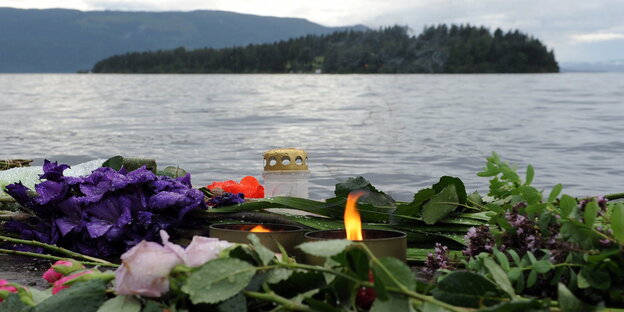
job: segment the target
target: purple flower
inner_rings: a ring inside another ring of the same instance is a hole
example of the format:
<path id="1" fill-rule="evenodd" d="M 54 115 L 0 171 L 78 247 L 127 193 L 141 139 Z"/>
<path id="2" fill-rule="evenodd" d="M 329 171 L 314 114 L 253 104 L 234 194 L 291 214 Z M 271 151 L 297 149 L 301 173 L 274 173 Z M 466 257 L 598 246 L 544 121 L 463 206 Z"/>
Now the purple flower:
<path id="1" fill-rule="evenodd" d="M 442 269 L 448 269 L 452 268 L 449 259 L 449 252 L 448 247 L 443 245 L 439 243 L 435 243 L 434 254 L 430 253 L 427 256 L 422 272 L 425 278 L 428 280 L 432 279 L 437 271 L 437 270 Z"/>
<path id="2" fill-rule="evenodd" d="M 477 256 L 480 252 L 486 252 L 491 253 L 495 245 L 495 241 L 492 235 L 488 226 L 484 225 L 477 227 L 471 227 L 468 231 L 464 238 L 467 245 L 466 249 L 462 250 L 463 254 L 469 257 L 473 257 Z"/>
<path id="3" fill-rule="evenodd" d="M 45 173 L 40 177 L 49 179 L 34 186 L 38 196 L 30 197 L 28 189 L 19 183 L 7 186 L 7 192 L 23 206 L 33 211 L 36 217 L 24 222 L 9 222 L 4 226 L 7 231 L 20 234 L 23 239 L 33 239 L 71 249 L 89 255 L 101 257 L 113 257 L 121 254 L 143 240 L 159 240 L 159 231 L 180 225 L 188 211 L 207 208 L 203 198 L 203 193 L 190 187 L 190 175 L 177 179 L 157 176 L 144 167 L 128 173 L 123 169 L 119 171 L 109 168 L 98 168 L 88 176 L 77 178 L 64 177 L 62 173 L 68 166 L 50 162 L 46 160 L 43 167 Z M 40 250 L 24 246 L 15 245 L 11 248 L 40 252 Z"/>
<path id="4" fill-rule="evenodd" d="M 212 197 L 208 203 L 211 206 L 216 208 L 234 205 L 244 203 L 244 194 L 242 193 L 234 194 L 227 192 L 225 192 L 220 195 L 215 195 L 217 196 Z"/>

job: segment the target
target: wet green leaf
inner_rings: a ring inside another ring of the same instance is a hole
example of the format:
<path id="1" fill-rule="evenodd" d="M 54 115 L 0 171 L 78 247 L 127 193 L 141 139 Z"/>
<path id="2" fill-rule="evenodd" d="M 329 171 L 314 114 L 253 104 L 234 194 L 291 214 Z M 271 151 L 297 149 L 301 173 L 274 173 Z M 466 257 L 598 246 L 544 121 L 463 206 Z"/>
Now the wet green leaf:
<path id="1" fill-rule="evenodd" d="M 439 300 L 447 303 L 459 306 L 475 308 L 479 308 L 483 304 L 487 306 L 496 304 L 500 302 L 509 300 L 509 297 L 503 292 L 491 281 L 479 274 L 466 271 L 456 271 L 451 273 L 439 282 L 437 287 L 432 292 L 434 297 Z"/>
<path id="2" fill-rule="evenodd" d="M 247 286 L 256 272 L 256 268 L 251 265 L 247 262 L 232 258 L 220 258 L 208 262 L 192 273 L 183 287 L 182 291 L 189 295 L 191 300 L 194 304 L 205 303 L 211 304 L 223 301 L 236 295 Z"/>
<path id="3" fill-rule="evenodd" d="M 616 203 L 612 208 L 612 213 L 610 218 L 610 222 L 614 237 L 617 239 L 620 244 L 624 244 L 624 203 Z"/>
<path id="4" fill-rule="evenodd" d="M 423 206 L 422 215 L 424 222 L 429 225 L 434 224 L 440 220 L 448 216 L 452 212 L 456 209 L 458 201 L 458 195 L 455 184 L 449 184 L 440 192 L 432 197 L 430 201 Z"/>
<path id="5" fill-rule="evenodd" d="M 135 297 L 131 296 L 121 296 L 121 295 L 112 298 L 106 301 L 96 312 L 139 312 L 141 309 L 141 304 Z"/>
<path id="6" fill-rule="evenodd" d="M 353 243 L 348 240 L 345 239 L 341 240 L 327 240 L 311 242 L 307 242 L 302 244 L 297 247 L 306 253 L 314 256 L 325 257 L 330 257 L 338 254 L 343 251 Z"/>

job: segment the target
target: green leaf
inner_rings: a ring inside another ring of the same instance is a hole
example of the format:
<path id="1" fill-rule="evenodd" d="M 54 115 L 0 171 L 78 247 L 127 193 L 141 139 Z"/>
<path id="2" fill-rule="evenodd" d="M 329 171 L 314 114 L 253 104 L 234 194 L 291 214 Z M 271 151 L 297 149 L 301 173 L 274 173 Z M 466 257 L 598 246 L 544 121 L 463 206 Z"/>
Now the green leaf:
<path id="1" fill-rule="evenodd" d="M 582 276 L 591 287 L 602 290 L 608 290 L 611 285 L 611 276 L 608 270 L 602 269 L 600 265 L 586 265 L 581 268 L 579 276 L 579 281 Z"/>
<path id="2" fill-rule="evenodd" d="M 536 284 L 537 280 L 537 271 L 533 270 L 531 270 L 527 279 L 526 286 L 527 288 L 531 288 L 532 287 Z"/>
<path id="3" fill-rule="evenodd" d="M 600 209 L 595 199 L 589 202 L 585 207 L 584 218 L 584 222 L 587 226 L 591 227 L 594 225 L 598 211 Z"/>
<path id="4" fill-rule="evenodd" d="M 106 297 L 105 293 L 106 289 L 104 281 L 97 279 L 76 283 L 69 288 L 65 289 L 43 301 L 35 307 L 35 312 L 56 312 L 60 311 L 67 312 L 96 312 L 105 301 Z"/>
<path id="5" fill-rule="evenodd" d="M 35 288 L 29 288 L 29 290 L 32 296 L 33 301 L 36 305 L 48 298 L 52 296 L 51 290 L 53 290 L 50 288 L 43 291 Z"/>
<path id="6" fill-rule="evenodd" d="M 438 300 L 451 304 L 464 307 L 479 308 L 483 304 L 487 306 L 496 304 L 500 302 L 509 300 L 509 297 L 503 292 L 499 290 L 495 284 L 483 276 L 479 274 L 467 271 L 455 271 L 443 278 L 432 292 L 434 297 Z"/>
<path id="7" fill-rule="evenodd" d="M 360 201 L 364 203 L 369 203 L 378 206 L 393 206 L 395 201 L 391 197 L 387 195 L 383 192 L 378 190 L 367 180 L 360 176 L 350 178 L 343 182 L 336 184 L 335 189 L 335 193 L 336 197 L 346 198 L 350 192 L 355 191 L 362 190 L 368 192 Z"/>
<path id="8" fill-rule="evenodd" d="M 141 304 L 135 297 L 131 296 L 116 296 L 106 301 L 96 312 L 139 312 L 141 309 Z"/>
<path id="9" fill-rule="evenodd" d="M 436 192 L 433 189 L 427 188 L 418 191 L 414 196 L 413 201 L 406 205 L 399 205 L 395 212 L 396 215 L 400 215 L 417 216 L 421 212 L 423 203 L 429 200 L 434 196 Z"/>
<path id="10" fill-rule="evenodd" d="M 517 300 L 505 302 L 479 310 L 479 312 L 514 312 L 537 311 L 548 311 L 548 306 L 540 302 L 536 299 L 532 299 L 530 300 Z"/>
<path id="11" fill-rule="evenodd" d="M 232 258 L 220 258 L 208 262 L 191 274 L 186 283 L 182 288 L 182 291 L 189 295 L 191 300 L 194 304 L 205 303 L 216 303 L 227 299 L 234 296 L 246 287 L 252 279 L 256 272 L 256 268 L 247 262 Z"/>
<path id="12" fill-rule="evenodd" d="M 341 310 L 323 301 L 314 299 L 315 298 L 307 297 L 302 301 L 306 304 L 317 311 L 330 312 L 343 312 L 343 310 Z"/>
<path id="13" fill-rule="evenodd" d="M 588 310 L 588 306 L 581 301 L 563 284 L 559 282 L 558 287 L 558 298 L 559 306 L 562 312 L 590 311 Z"/>
<path id="14" fill-rule="evenodd" d="M 456 209 L 457 205 L 452 203 L 458 203 L 458 196 L 455 184 L 449 184 L 440 192 L 432 197 L 430 201 L 423 206 L 422 216 L 425 223 L 431 225 L 448 216 L 452 212 Z"/>
<path id="15" fill-rule="evenodd" d="M 508 271 L 510 270 L 510 266 L 509 261 L 506 255 L 496 249 L 494 249 L 493 252 L 500 265 L 504 271 Z"/>
<path id="16" fill-rule="evenodd" d="M 508 273 L 509 279 L 514 281 L 518 280 L 523 272 L 521 268 L 515 267 L 513 268 L 511 268 Z"/>
<path id="17" fill-rule="evenodd" d="M 412 311 L 410 306 L 409 299 L 404 296 L 400 296 L 393 294 L 388 297 L 388 300 L 375 300 L 370 310 L 372 312 L 386 312 L 390 311 L 395 312 L 408 312 Z"/>
<path id="18" fill-rule="evenodd" d="M 521 260 L 519 256 L 515 250 L 511 249 L 506 252 L 511 256 L 514 261 L 516 265 L 517 266 L 521 266 Z"/>
<path id="19" fill-rule="evenodd" d="M 615 237 L 620 244 L 624 244 L 624 203 L 616 203 L 612 208 L 612 214 L 611 212 L 610 222 L 614 237 Z"/>
<path id="20" fill-rule="evenodd" d="M 526 173 L 526 177 L 524 185 L 529 185 L 532 183 L 534 176 L 534 169 L 532 165 L 528 165 L 527 168 Z"/>
<path id="21" fill-rule="evenodd" d="M 311 242 L 307 242 L 302 244 L 297 247 L 306 253 L 314 256 L 325 257 L 330 257 L 338 254 L 345 250 L 349 246 L 353 244 L 351 241 L 344 239 L 342 240 L 327 240 Z"/>
<path id="22" fill-rule="evenodd" d="M 247 301 L 246 296 L 242 293 L 238 293 L 238 294 L 218 304 L 216 308 L 215 312 L 247 312 Z"/>
<path id="23" fill-rule="evenodd" d="M 527 255 L 529 259 L 531 264 L 533 264 L 537 262 L 537 260 L 533 253 L 529 251 L 528 250 L 526 255 Z"/>
<path id="24" fill-rule="evenodd" d="M 562 190 L 562 184 L 556 184 L 551 191 L 548 198 L 548 202 L 552 203 L 553 202 L 555 201 L 561 192 Z"/>
<path id="25" fill-rule="evenodd" d="M 161 304 L 151 300 L 147 300 L 149 301 L 146 301 L 145 305 L 141 311 L 142 312 L 163 312 L 164 308 Z"/>
<path id="26" fill-rule="evenodd" d="M 178 167 L 169 166 L 162 170 L 158 170 L 157 175 L 162 176 L 166 176 L 174 178 L 182 177 L 186 175 L 187 173 L 185 170 Z"/>
<path id="27" fill-rule="evenodd" d="M 33 311 L 33 308 L 27 305 L 20 300 L 19 295 L 12 293 L 8 295 L 8 296 L 4 301 L 0 302 L 0 311 L 5 312 L 29 312 Z"/>
<path id="28" fill-rule="evenodd" d="M 440 178 L 439 182 L 432 186 L 433 190 L 437 193 L 443 192 L 448 186 L 453 185 L 455 186 L 455 193 L 457 194 L 458 202 L 462 204 L 466 203 L 467 194 L 466 193 L 465 187 L 461 179 L 454 177 L 444 176 Z"/>
<path id="29" fill-rule="evenodd" d="M 269 284 L 275 284 L 288 279 L 293 273 L 294 271 L 288 269 L 282 268 L 277 268 L 270 270 L 268 273 L 268 277 L 266 282 Z"/>
<path id="30" fill-rule="evenodd" d="M 532 265 L 533 269 L 538 273 L 543 274 L 548 272 L 555 267 L 553 265 L 550 261 L 544 260 L 539 260 Z"/>
<path id="31" fill-rule="evenodd" d="M 253 249 L 257 252 L 260 259 L 263 265 L 266 265 L 273 261 L 275 257 L 275 253 L 270 250 L 261 244 L 259 238 L 254 234 L 250 234 L 246 237 L 252 242 Z"/>
<path id="32" fill-rule="evenodd" d="M 344 253 L 347 266 L 362 280 L 368 280 L 370 271 L 369 260 L 368 256 L 364 250 L 360 248 L 352 248 L 345 253 Z"/>
<path id="33" fill-rule="evenodd" d="M 482 206 L 485 204 L 482 197 L 478 192 L 479 191 L 474 191 L 474 192 L 469 195 L 468 194 L 467 201 L 468 203 L 474 206 Z"/>
<path id="34" fill-rule="evenodd" d="M 561 218 L 567 218 L 573 211 L 577 206 L 577 202 L 575 198 L 571 196 L 565 194 L 561 197 L 560 202 Z"/>
<path id="35" fill-rule="evenodd" d="M 484 264 L 492 276 L 494 280 L 500 288 L 504 291 L 512 298 L 515 296 L 515 292 L 507 274 L 492 258 L 484 258 Z"/>
<path id="36" fill-rule="evenodd" d="M 110 158 L 103 163 L 102 166 L 103 167 L 108 167 L 113 169 L 119 171 L 123 165 L 123 157 L 118 155 Z"/>
<path id="37" fill-rule="evenodd" d="M 399 287 L 395 282 L 396 281 L 409 289 L 414 289 L 416 286 L 414 272 L 403 262 L 393 257 L 379 258 L 380 263 L 374 262 L 372 267 L 376 284 L 379 281 L 383 283 L 386 287 L 392 286 Z"/>

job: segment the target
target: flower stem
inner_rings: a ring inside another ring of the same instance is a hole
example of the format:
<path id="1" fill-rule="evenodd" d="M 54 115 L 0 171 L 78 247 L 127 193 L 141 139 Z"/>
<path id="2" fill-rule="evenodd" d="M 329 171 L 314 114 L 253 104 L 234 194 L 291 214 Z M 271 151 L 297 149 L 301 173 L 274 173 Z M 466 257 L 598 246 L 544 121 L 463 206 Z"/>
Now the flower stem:
<path id="1" fill-rule="evenodd" d="M 20 251 L 5 249 L 0 249 L 0 253 L 18 255 L 27 256 L 44 259 L 51 260 L 56 260 L 54 261 L 61 260 L 66 259 L 66 258 L 44 254 L 29 252 Z M 111 263 L 90 262 L 86 261 L 77 261 L 84 265 L 95 266 L 119 267 L 119 265 Z"/>
<path id="2" fill-rule="evenodd" d="M 4 241 L 14 243 L 39 247 L 62 254 L 66 255 L 72 258 L 78 259 L 82 259 L 87 261 L 109 266 L 118 266 L 108 261 L 74 252 L 70 250 L 53 245 L 43 243 L 38 241 L 30 240 L 24 240 L 0 235 L 0 241 Z"/>
<path id="3" fill-rule="evenodd" d="M 288 310 L 293 311 L 315 312 L 319 312 L 313 309 L 308 306 L 300 304 L 278 295 L 273 292 L 263 293 L 257 292 L 247 291 L 243 293 L 249 297 L 262 300 L 278 303 L 284 307 Z"/>

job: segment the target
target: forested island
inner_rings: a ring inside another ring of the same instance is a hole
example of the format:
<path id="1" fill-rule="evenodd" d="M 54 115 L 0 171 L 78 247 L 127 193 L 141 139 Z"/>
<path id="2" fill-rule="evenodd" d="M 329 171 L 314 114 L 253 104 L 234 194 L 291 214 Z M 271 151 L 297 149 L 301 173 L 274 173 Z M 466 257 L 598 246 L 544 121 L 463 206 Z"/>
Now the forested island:
<path id="1" fill-rule="evenodd" d="M 497 28 L 492 34 L 488 28 L 468 25 L 438 25 L 426 27 L 418 36 L 410 36 L 408 27 L 394 26 L 376 30 L 358 31 L 348 30 L 325 35 L 311 35 L 269 44 L 255 44 L 239 47 L 216 49 L 209 48 L 190 50 L 181 47 L 177 49 L 130 53 L 110 57 L 100 61 L 91 70 L 95 73 L 317 73 L 525 73 L 537 73 L 558 72 L 559 68 L 552 50 L 548 50 L 539 40 L 516 30 L 505 32 Z"/>

